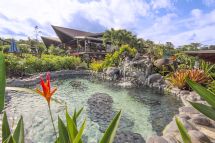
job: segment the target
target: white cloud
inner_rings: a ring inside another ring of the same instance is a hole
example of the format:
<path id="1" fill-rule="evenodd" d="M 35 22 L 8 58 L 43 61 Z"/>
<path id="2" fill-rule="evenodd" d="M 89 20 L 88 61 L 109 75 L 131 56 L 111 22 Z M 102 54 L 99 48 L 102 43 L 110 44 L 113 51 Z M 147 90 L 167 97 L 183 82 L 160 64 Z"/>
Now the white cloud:
<path id="1" fill-rule="evenodd" d="M 215 21 L 215 10 L 210 12 L 206 13 L 201 9 L 194 9 L 182 19 L 180 17 L 180 13 L 174 5 L 176 0 L 151 0 L 149 3 L 145 0 L 86 0 L 84 3 L 77 0 L 5 0 L 0 0 L 1 5 L 0 8 L 0 31 L 3 36 L 12 36 L 16 38 L 24 38 L 20 36 L 24 33 L 29 36 L 33 36 L 34 26 L 38 25 L 44 33 L 48 33 L 48 35 L 53 35 L 50 25 L 68 26 L 72 23 L 76 23 L 79 16 L 90 22 L 95 23 L 107 28 L 125 28 L 134 30 L 138 35 L 144 38 L 149 38 L 161 42 L 172 41 L 177 45 L 182 44 L 196 40 L 200 40 L 200 42 L 211 41 L 215 41 L 211 33 L 215 33 L 215 29 L 214 25 Z M 7 33 L 2 33 L 6 28 L 15 33 L 14 35 Z M 212 4 L 215 0 L 206 0 L 205 3 Z"/>
<path id="2" fill-rule="evenodd" d="M 173 6 L 173 2 L 172 4 L 171 0 L 152 0 L 151 3 L 153 9 L 167 8 L 172 8 Z"/>
<path id="3" fill-rule="evenodd" d="M 191 15 L 197 18 L 201 17 L 202 13 L 203 12 L 199 9 L 194 9 L 191 11 Z"/>
<path id="4" fill-rule="evenodd" d="M 146 30 L 143 30 L 142 34 L 140 36 L 154 40 L 158 42 L 164 42 L 169 41 L 173 42 L 176 46 L 184 44 L 188 44 L 192 42 L 199 42 L 205 44 L 213 44 L 215 43 L 215 39 L 214 35 L 215 31 L 215 10 L 212 10 L 212 11 L 208 13 L 204 13 L 199 10 L 195 9 L 191 11 L 191 17 L 186 18 L 182 19 L 176 19 L 177 17 L 173 14 L 168 14 L 158 19 L 157 22 Z"/>
<path id="5" fill-rule="evenodd" d="M 60 0 L 62 1 L 56 0 L 21 0 L 23 1 L 17 0 L 1 0 L 0 14 L 2 14 L 12 20 L 16 20 L 17 21 L 10 24 L 10 21 L 5 20 L 1 23 L 0 28 L 6 28 L 10 29 L 14 32 L 23 31 L 29 34 L 30 30 L 29 29 L 31 25 L 29 25 L 28 20 L 31 19 L 35 21 L 42 26 L 51 25 L 59 25 L 63 26 L 67 23 L 76 21 L 74 15 L 78 13 L 82 15 L 82 16 L 90 21 L 96 21 L 101 25 L 108 28 L 114 27 L 115 28 L 126 28 L 126 26 L 131 24 L 136 21 L 138 16 L 146 16 L 148 12 L 149 8 L 149 4 L 144 1 L 140 0 L 110 0 L 90 1 L 83 3 L 76 0 Z"/>
<path id="6" fill-rule="evenodd" d="M 215 6 L 215 0 L 202 0 L 203 4 L 205 4 L 207 6 Z"/>

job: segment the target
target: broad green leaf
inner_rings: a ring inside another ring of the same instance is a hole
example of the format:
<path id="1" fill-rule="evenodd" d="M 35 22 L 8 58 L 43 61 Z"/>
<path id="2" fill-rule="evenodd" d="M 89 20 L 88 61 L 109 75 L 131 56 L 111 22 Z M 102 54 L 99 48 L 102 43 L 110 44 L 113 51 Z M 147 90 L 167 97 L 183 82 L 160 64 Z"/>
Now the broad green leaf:
<path id="1" fill-rule="evenodd" d="M 75 137 L 77 134 L 78 133 L 77 128 L 73 120 L 68 113 L 67 109 L 66 111 L 66 114 L 67 128 L 70 140 L 71 141 L 73 142 L 75 138 Z"/>
<path id="2" fill-rule="evenodd" d="M 9 126 L 7 116 L 5 111 L 4 113 L 2 125 L 2 140 L 3 142 L 8 139 L 11 135 L 10 127 Z"/>
<path id="3" fill-rule="evenodd" d="M 24 127 L 23 118 L 21 115 L 21 117 L 14 132 L 13 137 L 16 142 L 17 143 L 24 143 Z"/>
<path id="4" fill-rule="evenodd" d="M 204 87 L 188 79 L 186 79 L 186 81 L 191 88 L 199 94 L 199 96 L 200 96 L 205 100 L 214 108 L 215 108 L 215 94 L 208 90 Z"/>
<path id="5" fill-rule="evenodd" d="M 187 130 L 178 118 L 176 118 L 176 123 L 178 127 L 180 133 L 183 141 L 183 143 L 192 143 L 191 140 L 191 139 L 187 131 Z"/>
<path id="6" fill-rule="evenodd" d="M 5 93 L 6 79 L 6 78 L 5 63 L 3 54 L 1 52 L 0 55 L 0 111 L 1 113 L 4 108 Z"/>
<path id="7" fill-rule="evenodd" d="M 60 118 L 59 116 L 58 118 L 58 122 L 59 136 L 59 142 L 62 143 L 69 143 L 69 139 L 68 132 L 66 128 L 66 127 L 63 122 Z"/>
<path id="8" fill-rule="evenodd" d="M 100 142 L 98 143 L 112 143 L 113 141 L 118 127 L 121 116 L 121 111 L 119 111 L 112 121 L 108 128 L 106 130 Z"/>
<path id="9" fill-rule="evenodd" d="M 76 139 L 72 142 L 75 143 L 79 143 L 81 139 L 84 129 L 86 125 L 86 119 L 85 119 L 80 129 L 80 130 L 75 138 Z"/>
<path id="10" fill-rule="evenodd" d="M 215 121 L 215 109 L 209 106 L 202 104 L 198 103 L 190 102 L 191 105 L 200 112 L 211 119 Z"/>

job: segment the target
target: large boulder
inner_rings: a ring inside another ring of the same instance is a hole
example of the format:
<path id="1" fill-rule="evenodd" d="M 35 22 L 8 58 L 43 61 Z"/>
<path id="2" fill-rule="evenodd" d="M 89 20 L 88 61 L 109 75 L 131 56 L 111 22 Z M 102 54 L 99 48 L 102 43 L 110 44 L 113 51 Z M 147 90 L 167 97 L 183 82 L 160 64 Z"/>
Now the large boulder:
<path id="1" fill-rule="evenodd" d="M 188 115 L 199 114 L 199 112 L 195 109 L 192 107 L 186 106 L 182 106 L 184 107 L 180 107 L 179 110 L 180 114 L 184 114 Z"/>
<path id="2" fill-rule="evenodd" d="M 172 121 L 167 125 L 163 131 L 163 135 L 165 135 L 171 133 L 172 134 L 179 133 L 178 127 L 177 126 L 175 120 Z M 187 130 L 198 130 L 196 128 L 185 119 L 183 118 L 179 118 L 180 120 L 183 124 Z"/>
<path id="3" fill-rule="evenodd" d="M 189 131 L 188 132 L 188 133 L 190 136 L 193 143 L 211 143 L 211 142 L 207 136 L 201 132 L 200 132 L 196 130 L 191 130 Z"/>
<path id="4" fill-rule="evenodd" d="M 116 67 L 108 67 L 105 73 L 106 75 L 112 79 L 118 79 L 120 76 L 120 69 Z"/>
<path id="5" fill-rule="evenodd" d="M 156 82 L 162 82 L 160 81 L 164 79 L 163 78 L 160 74 L 156 73 L 154 74 L 153 74 L 149 76 L 148 75 L 147 82 L 148 85 L 155 83 Z"/>
<path id="6" fill-rule="evenodd" d="M 173 62 L 169 59 L 158 59 L 154 61 L 154 65 L 158 68 L 161 68 L 162 66 L 171 64 Z"/>
<path id="7" fill-rule="evenodd" d="M 210 119 L 209 119 L 206 117 L 200 114 L 198 114 L 193 116 L 192 115 L 192 119 L 190 121 L 196 124 L 205 126 L 209 126 L 210 127 L 212 125 Z"/>
<path id="8" fill-rule="evenodd" d="M 146 143 L 168 143 L 168 141 L 162 137 L 158 136 L 153 136 L 149 138 Z"/>

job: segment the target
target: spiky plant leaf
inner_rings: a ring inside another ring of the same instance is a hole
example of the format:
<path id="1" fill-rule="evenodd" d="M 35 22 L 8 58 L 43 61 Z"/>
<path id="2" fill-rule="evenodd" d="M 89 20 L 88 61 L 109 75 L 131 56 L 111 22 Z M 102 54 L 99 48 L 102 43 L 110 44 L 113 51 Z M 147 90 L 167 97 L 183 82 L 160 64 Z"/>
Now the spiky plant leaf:
<path id="1" fill-rule="evenodd" d="M 4 112 L 2 126 L 2 142 L 3 142 L 8 139 L 11 135 L 11 133 L 8 121 L 6 112 Z"/>
<path id="2" fill-rule="evenodd" d="M 76 114 L 76 119 L 77 119 L 83 110 L 83 106 Z"/>
<path id="3" fill-rule="evenodd" d="M 191 105 L 200 112 L 211 119 L 215 121 L 215 109 L 209 106 L 202 104 L 198 103 L 190 102 Z"/>
<path id="4" fill-rule="evenodd" d="M 85 119 L 80 129 L 80 130 L 75 138 L 76 139 L 72 142 L 75 143 L 79 143 L 83 134 L 84 129 L 86 125 L 86 119 Z"/>
<path id="5" fill-rule="evenodd" d="M 77 128 L 73 120 L 68 113 L 67 109 L 66 112 L 66 116 L 67 126 L 68 134 L 71 142 L 72 141 L 73 142 L 77 134 L 78 133 Z"/>
<path id="6" fill-rule="evenodd" d="M 112 143 L 113 141 L 118 127 L 121 116 L 121 111 L 119 111 L 112 121 L 109 126 L 106 130 L 102 138 L 99 143 Z"/>
<path id="7" fill-rule="evenodd" d="M 16 143 L 24 143 L 24 126 L 23 117 L 21 116 L 20 120 L 19 120 L 16 128 L 14 132 L 13 137 Z"/>
<path id="8" fill-rule="evenodd" d="M 191 140 L 191 139 L 187 131 L 187 130 L 178 118 L 176 118 L 176 123 L 182 138 L 183 142 L 184 143 L 192 143 Z"/>
<path id="9" fill-rule="evenodd" d="M 197 83 L 190 80 L 191 79 L 186 78 L 186 81 L 191 88 L 199 94 L 199 96 L 200 96 L 205 100 L 214 108 L 215 108 L 215 94 L 208 90 L 204 87 Z"/>
<path id="10" fill-rule="evenodd" d="M 67 129 L 60 117 L 58 117 L 58 122 L 59 136 L 59 142 L 62 143 L 69 143 L 69 138 Z"/>

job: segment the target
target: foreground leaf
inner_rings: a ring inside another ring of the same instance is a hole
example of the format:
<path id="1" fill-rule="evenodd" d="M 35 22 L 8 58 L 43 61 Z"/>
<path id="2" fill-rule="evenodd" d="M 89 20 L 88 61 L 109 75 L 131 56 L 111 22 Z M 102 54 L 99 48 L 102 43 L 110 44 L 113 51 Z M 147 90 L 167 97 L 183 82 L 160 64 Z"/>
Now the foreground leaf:
<path id="1" fill-rule="evenodd" d="M 83 106 L 76 114 L 76 119 L 77 119 L 83 110 Z"/>
<path id="2" fill-rule="evenodd" d="M 11 135 L 2 143 L 16 143 L 12 135 Z"/>
<path id="3" fill-rule="evenodd" d="M 2 53 L 0 53 L 0 111 L 1 113 L 4 108 L 5 93 L 6 79 L 6 75 L 5 64 L 4 57 Z"/>
<path id="4" fill-rule="evenodd" d="M 198 83 L 192 81 L 188 79 L 186 79 L 186 81 L 191 88 L 199 94 L 199 96 L 200 96 L 205 100 L 214 108 L 215 108 L 215 94 L 208 90 L 204 87 L 199 84 L 196 84 Z"/>
<path id="5" fill-rule="evenodd" d="M 200 112 L 211 119 L 215 121 L 215 109 L 209 106 L 202 104 L 198 103 L 190 102 L 191 105 Z"/>
<path id="6" fill-rule="evenodd" d="M 111 123 L 105 132 L 100 142 L 98 143 L 112 143 L 113 141 L 118 127 L 121 116 L 121 111 L 119 111 L 112 121 Z"/>
<path id="7" fill-rule="evenodd" d="M 84 129 L 86 125 L 86 119 L 85 119 L 80 129 L 80 130 L 75 138 L 76 139 L 72 142 L 75 143 L 79 143 L 81 139 Z"/>
<path id="8" fill-rule="evenodd" d="M 187 130 L 178 118 L 176 118 L 176 123 L 178 127 L 180 133 L 183 141 L 183 143 L 192 143 L 191 140 L 191 139 L 187 131 Z"/>
<path id="9" fill-rule="evenodd" d="M 67 109 L 66 111 L 66 114 L 67 128 L 70 140 L 71 141 L 73 142 L 77 134 L 78 133 L 77 128 L 73 120 L 68 113 Z"/>
<path id="10" fill-rule="evenodd" d="M 24 127 L 23 118 L 21 115 L 21 117 L 14 132 L 13 137 L 16 142 L 17 143 L 24 143 Z"/>
<path id="11" fill-rule="evenodd" d="M 2 140 L 3 142 L 7 140 L 8 140 L 8 139 L 11 135 L 10 127 L 9 126 L 7 117 L 6 112 L 4 112 L 2 126 Z"/>
<path id="12" fill-rule="evenodd" d="M 58 118 L 58 122 L 59 136 L 59 142 L 62 143 L 69 143 L 69 139 L 68 132 L 66 128 L 66 127 L 63 122 L 60 118 L 59 116 Z"/>

